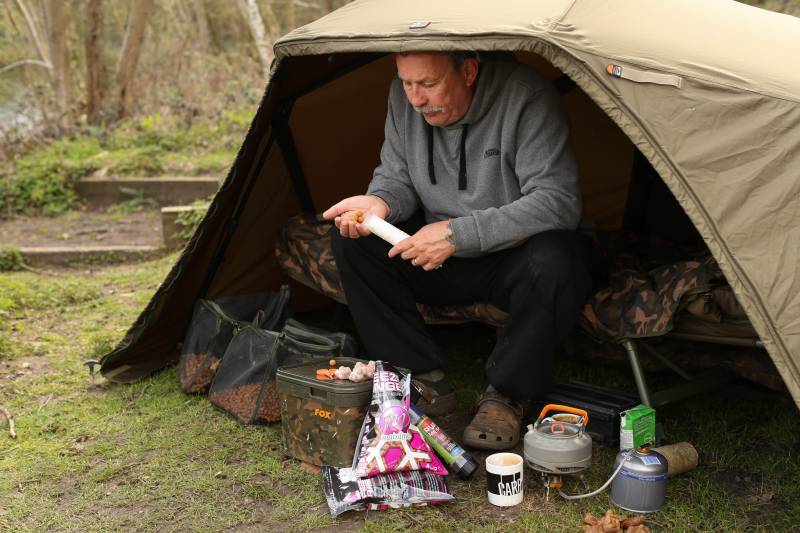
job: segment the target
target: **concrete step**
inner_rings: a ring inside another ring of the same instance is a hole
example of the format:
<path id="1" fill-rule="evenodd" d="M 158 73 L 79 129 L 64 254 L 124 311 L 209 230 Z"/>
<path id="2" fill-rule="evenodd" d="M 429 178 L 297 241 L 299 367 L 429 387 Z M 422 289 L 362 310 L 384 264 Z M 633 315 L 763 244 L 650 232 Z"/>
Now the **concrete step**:
<path id="1" fill-rule="evenodd" d="M 105 207 L 131 200 L 133 196 L 125 191 L 140 191 L 144 198 L 153 199 L 159 206 L 189 204 L 198 199 L 204 199 L 216 192 L 223 179 L 215 177 L 167 177 L 149 177 L 139 178 L 135 177 L 117 178 L 86 178 L 78 181 L 75 186 L 76 192 L 88 205 L 95 207 Z"/>
<path id="2" fill-rule="evenodd" d="M 207 207 L 197 207 L 186 205 L 181 206 L 167 206 L 161 208 L 161 217 L 163 241 L 167 249 L 171 250 L 175 250 L 185 245 L 185 241 L 177 235 L 182 228 L 177 223 L 177 219 L 180 214 L 192 211 L 205 211 Z"/>
<path id="3" fill-rule="evenodd" d="M 69 265 L 75 263 L 111 263 L 140 260 L 156 257 L 163 255 L 166 251 L 163 247 L 135 245 L 129 246 L 109 245 L 107 246 L 61 246 L 21 247 L 20 251 L 26 264 L 33 266 L 42 265 Z"/>

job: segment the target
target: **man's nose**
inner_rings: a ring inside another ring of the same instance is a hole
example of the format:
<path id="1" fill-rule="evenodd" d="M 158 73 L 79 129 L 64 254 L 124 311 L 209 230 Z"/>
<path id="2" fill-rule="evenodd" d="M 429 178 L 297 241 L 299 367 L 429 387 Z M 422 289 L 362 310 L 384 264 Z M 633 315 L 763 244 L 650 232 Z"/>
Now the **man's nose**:
<path id="1" fill-rule="evenodd" d="M 420 88 L 416 86 L 412 86 L 408 94 L 409 100 L 412 106 L 417 107 L 422 107 L 426 103 L 426 99 L 424 93 Z"/>

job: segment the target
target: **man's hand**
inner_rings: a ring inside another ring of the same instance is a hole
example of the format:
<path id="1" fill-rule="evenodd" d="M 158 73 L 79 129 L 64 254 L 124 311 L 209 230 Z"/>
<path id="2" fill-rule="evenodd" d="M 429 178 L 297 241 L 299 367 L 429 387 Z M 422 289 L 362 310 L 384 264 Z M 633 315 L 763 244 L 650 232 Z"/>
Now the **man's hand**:
<path id="1" fill-rule="evenodd" d="M 424 226 L 412 236 L 400 242 L 389 251 L 389 257 L 400 255 L 403 259 L 410 260 L 414 266 L 419 266 L 428 271 L 440 266 L 455 253 L 455 247 L 448 239 L 452 234 L 449 225 L 449 221 L 445 220 Z"/>
<path id="2" fill-rule="evenodd" d="M 326 210 L 323 214 L 323 218 L 329 220 L 333 219 L 342 236 L 352 238 L 356 238 L 369 235 L 370 231 L 360 223 L 356 221 L 356 217 L 360 214 L 365 215 L 369 212 L 374 214 L 383 219 L 387 217 L 389 213 L 389 207 L 384 200 L 376 196 L 361 195 L 347 198 L 343 200 Z"/>

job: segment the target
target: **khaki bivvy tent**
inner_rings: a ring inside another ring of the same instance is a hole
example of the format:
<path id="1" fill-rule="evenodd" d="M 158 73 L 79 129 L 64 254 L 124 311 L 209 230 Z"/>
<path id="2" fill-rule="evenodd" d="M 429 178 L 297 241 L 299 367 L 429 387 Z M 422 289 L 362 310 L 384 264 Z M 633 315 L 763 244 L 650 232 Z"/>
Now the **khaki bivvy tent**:
<path id="1" fill-rule="evenodd" d="M 604 230 L 620 227 L 634 158 L 637 149 L 660 175 L 715 257 L 795 400 L 800 406 L 800 60 L 800 20 L 726 0 L 496 0 L 492 2 L 453 0 L 358 0 L 278 40 L 267 90 L 231 170 L 196 233 L 153 298 L 117 348 L 102 359 L 102 373 L 112 381 L 131 382 L 176 361 L 196 299 L 276 289 L 287 280 L 275 261 L 274 242 L 289 217 L 302 212 L 320 212 L 343 197 L 364 192 L 379 158 L 389 84 L 395 72 L 392 52 L 438 50 L 509 51 L 556 82 L 570 80 L 577 86 L 561 97 L 571 123 L 572 140 L 580 166 L 586 216 Z"/>

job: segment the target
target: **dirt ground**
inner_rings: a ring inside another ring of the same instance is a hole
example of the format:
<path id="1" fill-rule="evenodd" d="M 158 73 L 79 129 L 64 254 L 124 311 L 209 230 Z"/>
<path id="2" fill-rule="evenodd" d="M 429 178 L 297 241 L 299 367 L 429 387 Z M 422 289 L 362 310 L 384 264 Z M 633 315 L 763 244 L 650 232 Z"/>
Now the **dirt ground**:
<path id="1" fill-rule="evenodd" d="M 159 209 L 150 208 L 127 212 L 115 212 L 88 210 L 72 211 L 56 217 L 20 217 L 0 222 L 0 245 L 10 245 L 20 247 L 89 246 L 129 245 L 144 246 L 160 246 L 162 242 L 162 230 Z"/>

